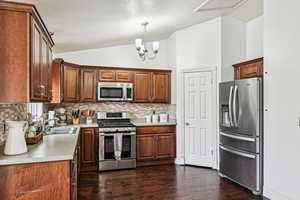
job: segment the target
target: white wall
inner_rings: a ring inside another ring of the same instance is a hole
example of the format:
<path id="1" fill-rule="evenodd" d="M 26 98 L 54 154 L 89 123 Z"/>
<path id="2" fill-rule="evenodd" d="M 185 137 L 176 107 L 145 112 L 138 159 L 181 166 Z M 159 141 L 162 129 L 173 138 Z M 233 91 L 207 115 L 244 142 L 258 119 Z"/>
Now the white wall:
<path id="1" fill-rule="evenodd" d="M 246 36 L 246 43 L 247 43 L 246 47 L 246 51 L 247 57 L 246 55 L 247 60 L 255 59 L 256 58 L 263 57 L 263 38 L 264 20 L 263 16 L 261 16 L 254 19 L 247 23 L 246 28 L 247 29 Z"/>
<path id="2" fill-rule="evenodd" d="M 176 106 L 177 122 L 177 156 L 176 163 L 180 164 L 184 164 L 184 115 L 183 111 L 184 101 L 183 89 L 182 87 L 183 83 L 182 70 L 187 69 L 193 68 L 208 67 L 217 67 L 218 69 L 217 73 L 220 77 L 221 57 L 221 17 L 213 20 L 187 28 L 177 31 L 174 37 L 176 37 L 176 54 L 177 78 L 176 84 L 177 102 Z"/>
<path id="3" fill-rule="evenodd" d="M 135 48 L 135 44 L 128 45 L 109 47 L 97 49 L 92 49 L 73 52 L 68 52 L 55 55 L 58 58 L 62 58 L 66 61 L 71 62 L 82 65 L 90 65 L 122 67 L 145 68 L 171 68 L 167 62 L 167 42 L 168 41 L 164 40 L 160 42 L 160 48 L 159 53 L 154 60 L 148 60 L 144 62 L 140 59 Z"/>
<path id="4" fill-rule="evenodd" d="M 234 80 L 234 70 L 232 65 L 246 60 L 246 24 L 243 22 L 232 17 L 228 16 L 225 17 L 222 17 L 222 70 L 221 74 L 222 78 L 222 81 L 229 81 Z"/>
<path id="5" fill-rule="evenodd" d="M 264 133 L 264 178 L 264 191 L 265 195 L 273 200 L 300 200 L 300 194 L 299 184 L 300 176 L 300 158 L 299 154 L 300 146 L 300 130 L 299 126 L 300 106 L 300 93 L 299 91 L 300 77 L 299 57 L 300 53 L 300 29 L 299 22 L 300 14 L 299 9 L 300 5 L 300 1 L 290 1 L 284 4 L 282 0 L 265 0 L 264 23 L 264 43 L 265 71 L 269 73 L 264 77 L 265 95 L 265 107 L 269 110 L 265 112 Z"/>

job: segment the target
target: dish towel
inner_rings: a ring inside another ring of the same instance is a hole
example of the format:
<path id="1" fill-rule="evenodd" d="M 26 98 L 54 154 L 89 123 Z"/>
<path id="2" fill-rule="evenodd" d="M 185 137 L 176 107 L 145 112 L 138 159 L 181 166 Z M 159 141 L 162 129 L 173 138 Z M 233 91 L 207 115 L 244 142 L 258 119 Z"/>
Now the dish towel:
<path id="1" fill-rule="evenodd" d="M 122 148 L 122 146 L 123 134 L 115 134 L 114 137 L 114 149 L 115 159 L 117 160 L 121 160 Z"/>

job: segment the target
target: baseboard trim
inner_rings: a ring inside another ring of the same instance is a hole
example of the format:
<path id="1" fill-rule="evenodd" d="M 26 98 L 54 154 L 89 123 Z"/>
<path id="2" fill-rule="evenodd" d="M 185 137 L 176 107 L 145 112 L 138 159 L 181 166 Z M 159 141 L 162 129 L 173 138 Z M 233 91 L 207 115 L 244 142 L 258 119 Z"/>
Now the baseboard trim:
<path id="1" fill-rule="evenodd" d="M 296 200 L 294 199 L 293 199 L 282 194 L 281 193 L 267 187 L 264 187 L 264 189 L 263 196 L 264 196 L 271 200 Z"/>
<path id="2" fill-rule="evenodd" d="M 182 158 L 176 158 L 175 160 L 175 164 L 178 165 L 185 165 L 184 159 Z"/>

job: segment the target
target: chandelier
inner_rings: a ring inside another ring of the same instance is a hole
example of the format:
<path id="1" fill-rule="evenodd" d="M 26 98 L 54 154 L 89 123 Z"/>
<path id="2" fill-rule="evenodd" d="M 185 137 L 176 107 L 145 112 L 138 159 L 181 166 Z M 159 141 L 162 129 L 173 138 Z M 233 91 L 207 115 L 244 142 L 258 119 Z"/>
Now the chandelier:
<path id="1" fill-rule="evenodd" d="M 135 43 L 136 49 L 138 52 L 139 57 L 144 61 L 146 60 L 146 58 L 151 60 L 155 58 L 158 53 L 159 49 L 159 42 L 153 42 L 151 46 L 152 46 L 152 52 L 149 51 L 148 46 L 149 44 L 145 42 L 145 36 L 147 32 L 147 27 L 149 24 L 149 22 L 145 22 L 141 24 L 144 29 L 144 32 L 142 38 L 139 38 L 135 40 Z"/>

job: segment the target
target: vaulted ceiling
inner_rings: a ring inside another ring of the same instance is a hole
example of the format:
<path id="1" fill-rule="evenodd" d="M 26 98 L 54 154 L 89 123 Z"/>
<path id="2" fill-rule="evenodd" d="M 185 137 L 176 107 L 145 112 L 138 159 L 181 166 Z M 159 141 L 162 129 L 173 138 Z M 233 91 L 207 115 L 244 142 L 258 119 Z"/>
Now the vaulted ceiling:
<path id="1" fill-rule="evenodd" d="M 160 40 L 168 37 L 177 30 L 186 27 L 206 21 L 225 14 L 229 14 L 243 21 L 248 21 L 262 14 L 263 10 L 263 0 L 249 0 L 239 8 L 232 10 L 213 11 L 197 13 L 193 10 L 206 0 L 90 0 L 86 1 L 82 0 L 18 0 L 16 1 L 35 4 L 47 26 L 50 31 L 55 33 L 54 40 L 56 44 L 55 49 L 56 53 L 86 49 L 99 48 L 109 46 L 132 43 L 134 39 L 142 34 L 142 28 L 140 24 L 146 21 L 150 22 L 148 40 Z"/>

